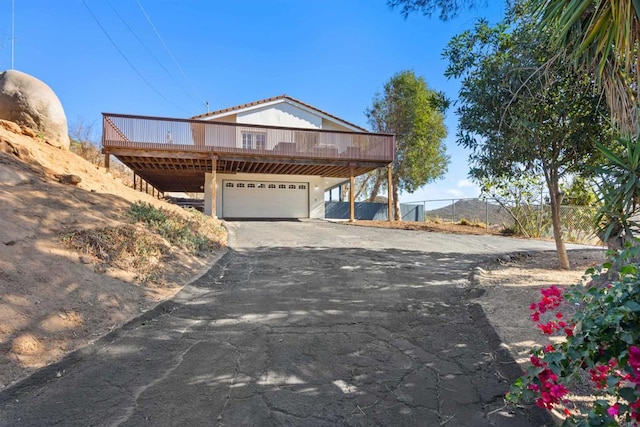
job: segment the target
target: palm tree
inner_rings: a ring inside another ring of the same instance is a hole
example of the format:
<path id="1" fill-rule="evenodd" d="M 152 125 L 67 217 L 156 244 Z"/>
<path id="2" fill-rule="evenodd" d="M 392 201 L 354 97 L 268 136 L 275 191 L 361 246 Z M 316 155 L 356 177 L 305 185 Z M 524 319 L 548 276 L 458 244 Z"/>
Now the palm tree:
<path id="1" fill-rule="evenodd" d="M 640 0 L 532 0 L 534 8 L 541 19 L 541 25 L 546 28 L 553 28 L 556 35 L 556 45 L 563 50 L 565 56 L 594 76 L 604 87 L 613 123 L 621 133 L 631 135 L 638 132 L 638 113 L 639 109 L 638 90 L 640 86 L 640 62 L 638 56 L 638 48 L 640 41 Z"/>

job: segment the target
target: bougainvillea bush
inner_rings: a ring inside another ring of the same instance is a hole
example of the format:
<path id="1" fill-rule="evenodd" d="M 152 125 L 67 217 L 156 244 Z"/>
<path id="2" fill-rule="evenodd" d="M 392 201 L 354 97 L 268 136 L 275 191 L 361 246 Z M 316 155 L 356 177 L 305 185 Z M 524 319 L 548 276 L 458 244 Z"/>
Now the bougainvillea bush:
<path id="1" fill-rule="evenodd" d="M 531 318 L 543 334 L 564 338 L 558 342 L 534 349 L 524 375 L 515 381 L 506 397 L 509 403 L 533 402 L 540 407 L 559 410 L 567 417 L 563 425 L 572 426 L 640 426 L 640 247 L 634 246 L 610 256 L 610 261 L 599 267 L 587 270 L 589 281 L 564 289 L 554 286 L 541 289 L 541 300 L 530 305 Z M 570 391 L 586 379 L 594 392 L 595 400 L 590 405 L 572 406 L 567 398 Z"/>

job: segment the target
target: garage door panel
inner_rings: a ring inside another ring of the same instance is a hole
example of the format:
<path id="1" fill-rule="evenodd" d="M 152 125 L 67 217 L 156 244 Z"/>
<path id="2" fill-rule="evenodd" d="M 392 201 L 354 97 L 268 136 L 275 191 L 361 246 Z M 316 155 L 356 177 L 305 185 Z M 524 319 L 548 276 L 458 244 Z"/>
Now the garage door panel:
<path id="1" fill-rule="evenodd" d="M 308 183 L 304 182 L 245 181 L 223 180 L 223 202 L 222 211 L 223 217 L 230 218 L 304 218 L 309 217 L 308 201 L 309 187 Z"/>

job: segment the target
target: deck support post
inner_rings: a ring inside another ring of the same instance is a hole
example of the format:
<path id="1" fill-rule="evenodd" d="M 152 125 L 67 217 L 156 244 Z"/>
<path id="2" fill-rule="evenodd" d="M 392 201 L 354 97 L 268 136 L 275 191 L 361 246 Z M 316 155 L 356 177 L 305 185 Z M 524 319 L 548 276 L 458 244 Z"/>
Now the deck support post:
<path id="1" fill-rule="evenodd" d="M 387 165 L 388 194 L 387 201 L 387 211 L 388 221 L 392 221 L 393 215 L 392 217 L 393 203 L 393 186 L 392 182 L 393 172 L 392 165 L 391 163 Z"/>
<path id="2" fill-rule="evenodd" d="M 211 173 L 205 173 L 204 194 L 204 211 L 205 215 L 213 216 L 212 217 L 217 219 L 216 202 L 217 193 L 216 190 L 216 176 L 217 160 L 217 156 L 212 156 L 211 163 L 212 161 L 212 169 Z"/>
<path id="3" fill-rule="evenodd" d="M 350 222 L 355 222 L 355 182 L 354 169 L 352 165 L 350 168 L 350 183 L 349 192 L 350 214 Z"/>
<path id="4" fill-rule="evenodd" d="M 107 172 L 110 170 L 110 154 L 108 150 L 105 150 L 104 155 L 105 153 L 104 164 L 105 168 Z"/>

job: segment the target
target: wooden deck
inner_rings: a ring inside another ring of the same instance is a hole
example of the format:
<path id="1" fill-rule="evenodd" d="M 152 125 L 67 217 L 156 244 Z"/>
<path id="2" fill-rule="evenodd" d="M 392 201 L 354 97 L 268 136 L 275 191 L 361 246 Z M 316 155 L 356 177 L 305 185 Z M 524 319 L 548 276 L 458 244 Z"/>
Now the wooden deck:
<path id="1" fill-rule="evenodd" d="M 102 142 L 104 154 L 113 155 L 161 192 L 181 191 L 188 192 L 201 192 L 205 173 L 214 171 L 218 173 L 248 173 L 302 175 L 348 178 L 385 166 L 393 161 L 395 148 L 394 135 L 376 133 L 318 130 L 166 118 L 149 117 L 104 113 Z"/>

